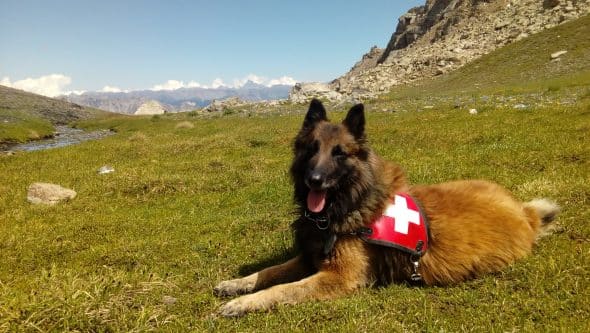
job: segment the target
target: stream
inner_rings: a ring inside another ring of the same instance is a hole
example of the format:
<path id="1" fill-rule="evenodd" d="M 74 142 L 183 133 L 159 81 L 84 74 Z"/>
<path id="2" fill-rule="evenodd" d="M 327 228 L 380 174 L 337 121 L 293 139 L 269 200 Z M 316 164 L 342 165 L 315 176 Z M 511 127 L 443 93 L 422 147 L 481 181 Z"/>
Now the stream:
<path id="1" fill-rule="evenodd" d="M 34 151 L 55 148 L 62 147 L 79 143 L 90 140 L 97 140 L 114 134 L 114 132 L 109 130 L 103 130 L 87 132 L 80 129 L 73 128 L 66 126 L 56 126 L 56 131 L 52 138 L 42 139 L 20 144 L 16 144 L 6 147 L 5 151 Z"/>

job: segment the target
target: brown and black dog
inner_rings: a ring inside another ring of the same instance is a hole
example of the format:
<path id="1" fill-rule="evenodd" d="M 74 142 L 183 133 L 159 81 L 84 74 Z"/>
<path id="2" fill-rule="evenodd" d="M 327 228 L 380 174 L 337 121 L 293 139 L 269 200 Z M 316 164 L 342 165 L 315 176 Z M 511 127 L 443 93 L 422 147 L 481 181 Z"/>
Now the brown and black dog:
<path id="1" fill-rule="evenodd" d="M 248 293 L 221 306 L 220 314 L 224 316 L 239 316 L 251 311 L 269 309 L 278 304 L 292 304 L 310 300 L 325 300 L 346 295 L 361 287 L 396 282 L 417 280 L 426 285 L 443 285 L 455 283 L 496 271 L 529 254 L 536 240 L 550 225 L 559 209 L 554 203 L 540 198 L 524 204 L 515 199 L 507 190 L 496 184 L 485 181 L 457 181 L 434 185 L 410 186 L 400 166 L 382 159 L 369 148 L 365 135 L 365 117 L 362 103 L 352 107 L 341 125 L 328 122 L 325 109 L 319 100 L 313 100 L 305 117 L 304 123 L 294 142 L 294 159 L 290 170 L 294 184 L 294 197 L 300 215 L 293 225 L 295 244 L 299 254 L 294 258 L 282 264 L 270 267 L 243 278 L 221 282 L 213 289 L 217 296 L 231 296 Z M 416 199 L 429 224 L 427 250 L 414 253 L 370 242 L 360 234 L 381 217 L 397 193 L 405 193 Z"/>

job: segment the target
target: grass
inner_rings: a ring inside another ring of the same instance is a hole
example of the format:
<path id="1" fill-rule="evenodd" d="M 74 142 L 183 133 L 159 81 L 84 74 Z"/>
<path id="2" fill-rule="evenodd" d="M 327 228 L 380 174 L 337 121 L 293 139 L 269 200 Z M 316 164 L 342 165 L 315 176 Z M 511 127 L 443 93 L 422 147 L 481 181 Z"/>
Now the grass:
<path id="1" fill-rule="evenodd" d="M 0 108 L 0 144 L 14 142 L 24 142 L 43 138 L 52 135 L 54 131 L 53 125 L 48 121 L 25 112 L 21 111 L 9 110 Z"/>
<path id="2" fill-rule="evenodd" d="M 368 103 L 367 131 L 373 148 L 385 158 L 402 163 L 413 183 L 432 183 L 461 178 L 486 178 L 504 185 L 523 201 L 545 196 L 557 201 L 563 208 L 557 232 L 540 241 L 533 254 L 498 273 L 452 287 L 413 288 L 403 284 L 364 289 L 342 299 L 279 307 L 271 312 L 255 313 L 240 319 L 221 319 L 214 314 L 224 300 L 212 296 L 212 287 L 221 280 L 241 276 L 291 257 L 292 191 L 287 171 L 291 158 L 291 141 L 301 124 L 305 106 L 280 105 L 271 113 L 244 110 L 222 117 L 202 117 L 194 113 L 168 114 L 156 117 L 115 117 L 76 124 L 79 128 L 114 128 L 118 133 L 105 139 L 62 148 L 0 157 L 0 331 L 213 331 L 244 332 L 309 331 L 540 332 L 584 332 L 590 330 L 590 153 L 590 88 L 582 71 L 575 70 L 555 78 L 542 78 L 510 83 L 506 89 L 489 81 L 470 91 L 468 82 L 434 90 L 428 81 L 417 87 L 396 88 L 392 94 Z M 76 199 L 53 207 L 32 206 L 26 202 L 26 187 L 36 181 L 52 182 L 78 191 Z M 96 170 L 105 164 L 114 167 L 116 172 L 99 176 Z M 343 109 L 329 114 L 336 120 L 343 118 Z M 467 110 L 474 107 L 480 112 L 471 116 Z"/>
<path id="3" fill-rule="evenodd" d="M 214 313 L 224 300 L 213 297 L 211 290 L 218 281 L 247 273 L 290 256 L 291 238 L 289 227 L 292 216 L 291 189 L 287 171 L 290 161 L 290 143 L 302 120 L 303 106 L 298 115 L 236 116 L 195 121 L 190 115 L 166 115 L 157 117 L 110 119 L 88 125 L 116 128 L 118 135 L 65 148 L 1 157 L 0 245 L 3 256 L 0 272 L 0 330 L 60 330 L 141 331 L 155 329 L 169 331 L 380 331 L 384 330 L 405 331 L 574 331 L 589 328 L 590 306 L 587 300 L 589 289 L 590 213 L 590 147 L 589 99 L 581 99 L 573 105 L 536 108 L 524 111 L 500 107 L 472 116 L 463 110 L 435 108 L 421 112 L 373 113 L 368 114 L 368 132 L 373 146 L 381 155 L 404 164 L 413 182 L 430 183 L 459 178 L 488 178 L 503 184 L 524 200 L 540 196 L 557 200 L 563 207 L 560 232 L 543 240 L 531 256 L 497 274 L 448 288 L 410 288 L 404 285 L 364 290 L 344 299 L 293 306 L 283 306 L 270 313 L 256 313 L 239 320 L 217 318 Z M 50 181 L 77 190 L 77 199 L 54 207 L 39 207 L 26 204 L 26 186 L 35 181 Z M 104 164 L 116 168 L 113 174 L 98 175 L 96 170 Z M 185 121 L 192 121 L 194 128 L 179 126 Z M 338 111 L 330 115 L 338 120 L 344 115 Z"/>

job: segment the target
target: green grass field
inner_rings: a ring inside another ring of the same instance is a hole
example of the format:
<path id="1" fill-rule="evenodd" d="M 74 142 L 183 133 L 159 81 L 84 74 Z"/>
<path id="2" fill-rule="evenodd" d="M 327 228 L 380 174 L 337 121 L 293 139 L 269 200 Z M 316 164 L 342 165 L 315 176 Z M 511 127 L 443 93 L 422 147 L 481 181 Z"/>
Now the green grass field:
<path id="1" fill-rule="evenodd" d="M 240 320 L 216 318 L 215 311 L 224 300 L 213 297 L 211 290 L 218 281 L 248 273 L 267 264 L 278 262 L 290 255 L 292 210 L 290 181 L 287 172 L 291 155 L 290 143 L 302 121 L 302 114 L 286 116 L 231 117 L 195 120 L 183 115 L 117 121 L 112 119 L 100 125 L 118 129 L 117 136 L 60 149 L 21 154 L 0 158 L 0 207 L 2 264 L 0 268 L 0 330 L 89 330 L 112 331 L 174 330 L 271 331 L 284 330 L 369 331 L 398 330 L 494 331 L 583 330 L 589 326 L 590 228 L 590 164 L 590 100 L 586 98 L 571 105 L 516 110 L 508 108 L 489 109 L 474 116 L 461 109 L 434 109 L 421 112 L 373 113 L 368 114 L 368 132 L 375 151 L 404 165 L 413 183 L 429 183 L 461 178 L 487 178 L 503 184 L 524 200 L 549 196 L 563 206 L 559 232 L 542 240 L 532 256 L 497 274 L 460 285 L 443 288 L 413 288 L 403 285 L 364 290 L 341 300 L 280 307 L 271 313 L 256 313 Z M 53 182 L 77 190 L 78 198 L 54 207 L 34 207 L 26 202 L 26 186 L 35 181 Z M 115 173 L 99 176 L 95 170 L 106 164 L 114 166 Z M 196 127 L 175 129 L 177 122 L 191 120 Z M 177 299 L 173 305 L 165 300 L 165 295 Z M 332 113 L 332 118 L 341 119 L 343 113 Z"/>
<path id="2" fill-rule="evenodd" d="M 404 284 L 362 290 L 338 300 L 279 307 L 269 312 L 254 313 L 239 319 L 219 318 L 215 311 L 227 300 L 214 297 L 211 289 L 221 280 L 241 276 L 291 257 L 292 192 L 288 171 L 291 158 L 291 143 L 302 122 L 306 106 L 282 106 L 267 114 L 239 113 L 212 119 L 183 114 L 136 118 L 120 117 L 77 124 L 86 128 L 113 128 L 119 133 L 104 139 L 56 149 L 0 157 L 0 331 L 94 331 L 105 332 L 180 331 L 274 332 L 294 331 L 361 332 L 588 332 L 590 328 L 590 82 L 577 70 L 559 75 L 561 84 L 550 78 L 540 78 L 533 84 L 512 82 L 508 90 L 484 83 L 478 91 L 457 86 L 431 91 L 428 85 L 393 90 L 392 94 L 367 103 L 367 132 L 372 146 L 379 154 L 404 166 L 413 183 L 431 183 L 468 178 L 490 179 L 507 187 L 523 200 L 547 196 L 563 206 L 556 232 L 541 241 L 530 256 L 496 274 L 450 287 L 413 288 Z M 26 188 L 36 181 L 56 183 L 79 192 L 74 200 L 51 207 L 33 206 L 26 201 Z M 112 165 L 116 172 L 99 176 L 97 169 L 104 165 Z M 328 113 L 335 120 L 341 120 L 344 109 Z M 478 108 L 478 115 L 469 115 L 468 108 Z M 188 120 L 193 126 L 176 126 Z"/>

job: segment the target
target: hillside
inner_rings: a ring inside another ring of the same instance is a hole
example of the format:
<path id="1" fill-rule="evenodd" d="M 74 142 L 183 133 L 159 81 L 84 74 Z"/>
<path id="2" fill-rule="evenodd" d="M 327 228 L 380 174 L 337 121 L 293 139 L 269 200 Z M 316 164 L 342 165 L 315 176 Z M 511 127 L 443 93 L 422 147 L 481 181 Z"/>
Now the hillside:
<path id="1" fill-rule="evenodd" d="M 407 96 L 415 97 L 428 90 L 428 96 L 456 94 L 463 95 L 482 94 L 507 91 L 520 92 L 557 90 L 563 88 L 586 87 L 590 86 L 590 38 L 590 14 L 581 18 L 544 31 L 508 45 L 482 57 L 455 71 L 430 79 L 418 80 L 411 84 L 394 87 L 392 91 L 380 99 L 384 100 L 392 98 L 397 99 Z M 559 57 L 552 59 L 551 55 L 560 51 L 568 51 Z"/>
<path id="2" fill-rule="evenodd" d="M 425 5 L 414 8 L 399 18 L 397 27 L 385 49 L 373 48 L 347 73 L 327 84 L 319 91 L 300 89 L 293 89 L 290 99 L 299 101 L 307 99 L 316 94 L 333 100 L 373 98 L 388 91 L 393 87 L 439 76 L 452 72 L 495 50 L 527 38 L 548 29 L 570 22 L 586 15 L 590 12 L 590 1 L 486 0 L 427 0 Z M 538 50 L 527 50 L 535 55 Z"/>
<path id="3" fill-rule="evenodd" d="M 53 133 L 53 126 L 68 124 L 75 121 L 91 119 L 108 115 L 108 113 L 103 111 L 78 105 L 64 101 L 46 97 L 3 86 L 0 86 L 0 144 L 7 142 L 23 142 L 49 136 Z"/>

